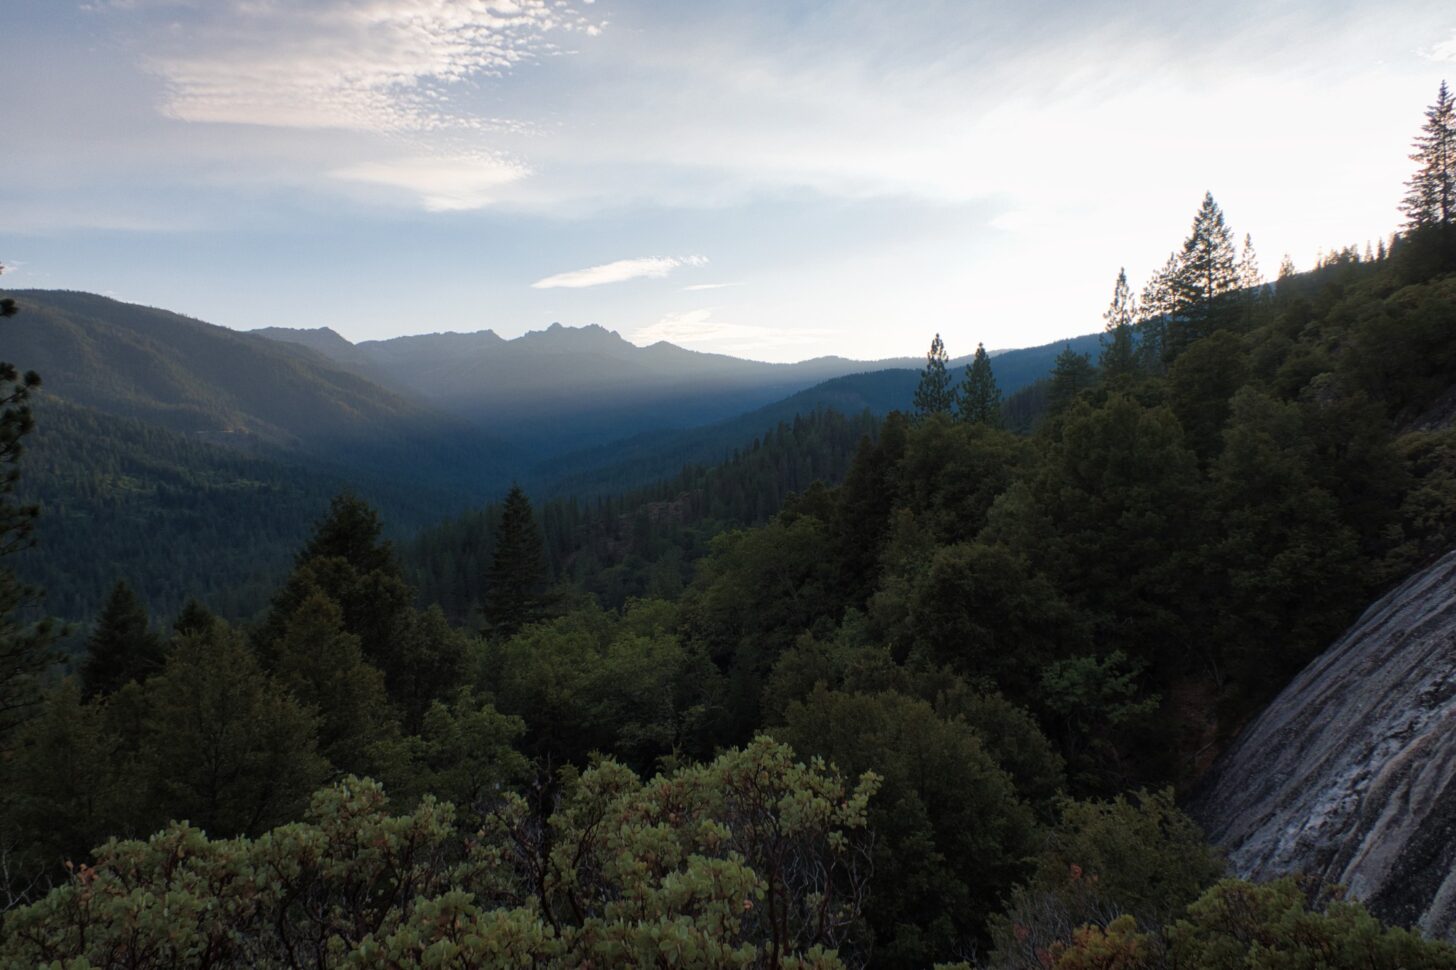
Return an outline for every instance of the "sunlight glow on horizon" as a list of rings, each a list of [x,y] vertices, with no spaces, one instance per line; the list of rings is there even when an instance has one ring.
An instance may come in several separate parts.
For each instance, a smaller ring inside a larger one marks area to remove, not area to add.
[[[1026,347],[1096,330],[1120,266],[1138,287],[1182,240],[1204,190],[1212,191],[1239,237],[1250,232],[1268,277],[1286,252],[1307,268],[1319,251],[1386,238],[1396,227],[1410,141],[1439,81],[1456,64],[1456,16],[1445,4],[1408,0],[1373,10],[1357,3],[1260,5],[1036,4],[1015,11],[989,1],[927,11],[871,3],[682,5],[636,0],[520,0],[508,5],[428,0],[302,0],[287,5],[176,0],[23,1],[0,16],[14,53],[0,64],[13,115],[0,172],[0,260],[17,267],[6,285],[107,291],[230,326],[329,326],[354,341],[427,331],[492,329],[508,337],[558,321],[760,359],[918,356],[937,330],[957,356],[975,347]],[[267,320],[258,320],[258,289],[269,291]]]

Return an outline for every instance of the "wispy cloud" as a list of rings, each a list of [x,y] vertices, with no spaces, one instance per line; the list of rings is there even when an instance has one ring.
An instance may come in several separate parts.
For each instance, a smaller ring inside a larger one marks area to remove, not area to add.
[[[531,284],[535,289],[564,288],[582,288],[643,278],[663,278],[679,267],[707,265],[708,260],[701,256],[680,257],[644,257],[620,260],[588,268],[565,272],[546,277]]]
[[[745,284],[739,282],[708,283],[689,285],[681,288],[681,292],[690,292],[707,291],[741,286]]]
[[[1426,58],[1435,61],[1456,63],[1456,30],[1451,35],[1447,40],[1438,43],[1422,52]]]
[[[221,0],[195,9],[184,30],[148,63],[168,83],[164,112],[184,121],[311,128],[339,128],[380,132],[407,132],[490,125],[451,108],[451,88],[475,77],[504,75],[521,62],[558,50],[553,35],[595,27],[567,3],[551,0]]]
[[[473,210],[499,200],[503,187],[532,175],[532,167],[503,151],[542,134],[537,118],[500,116],[502,98],[482,96],[525,63],[568,52],[568,39],[597,35],[603,23],[583,13],[589,0],[97,0],[87,7],[140,51],[143,68],[163,81],[158,113],[174,121],[271,129],[247,136],[285,157],[309,158],[309,175],[412,192],[427,211]],[[530,111],[509,101],[515,111]]]
[[[472,157],[410,157],[387,161],[361,163],[335,170],[331,173],[335,178],[397,188],[415,193],[428,211],[456,211],[482,208],[497,200],[501,188],[526,176],[530,172],[524,165],[504,158],[485,155]]]

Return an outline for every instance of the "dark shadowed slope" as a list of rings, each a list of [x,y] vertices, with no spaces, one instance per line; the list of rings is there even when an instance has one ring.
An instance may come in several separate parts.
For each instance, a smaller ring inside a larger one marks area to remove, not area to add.
[[[206,442],[237,447],[277,446],[344,472],[358,470],[373,474],[403,474],[424,487],[487,491],[509,478],[505,448],[470,425],[385,388],[309,349],[219,327],[162,310],[132,305],[89,294],[54,291],[16,291],[25,322],[10,337],[10,353],[44,375],[46,395],[111,415],[132,418]]]

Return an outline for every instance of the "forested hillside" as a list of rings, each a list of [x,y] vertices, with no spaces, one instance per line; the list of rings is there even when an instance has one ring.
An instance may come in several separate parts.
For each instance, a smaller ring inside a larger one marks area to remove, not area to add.
[[[619,609],[634,597],[678,595],[691,577],[693,564],[707,552],[712,537],[728,529],[762,523],[780,510],[787,498],[817,484],[841,481],[863,439],[875,433],[879,423],[867,410],[851,420],[834,411],[820,410],[792,418],[723,463],[709,467],[690,465],[671,478],[621,495],[551,500],[539,512],[545,552],[544,566],[549,579],[593,596],[604,605]],[[490,588],[487,573],[497,551],[496,535],[504,508],[496,503],[424,531],[404,552],[405,564],[419,586],[422,601],[440,604],[453,620],[472,623],[479,616]]]
[[[263,606],[289,555],[332,494],[351,487],[388,511],[398,531],[417,528],[452,510],[467,508],[508,485],[515,454],[487,434],[343,370],[317,354],[162,311],[82,293],[17,290],[12,297],[21,311],[6,346],[45,374],[45,386],[34,402],[39,429],[30,441],[21,496],[41,505],[45,554],[25,556],[20,571],[48,591],[48,609],[75,621],[94,615],[110,585],[121,577],[130,580],[157,611],[173,616],[190,596],[204,596],[228,617],[247,617]]]
[[[118,586],[70,669],[47,668],[44,630],[4,629],[0,832],[5,897],[0,966],[619,966],[1123,968],[1228,967],[1451,968],[1456,947],[1377,920],[1338,888],[1290,876],[1259,886],[1231,878],[1177,800],[1242,726],[1381,591],[1456,545],[1456,208],[1440,190],[1456,183],[1456,116],[1444,86],[1422,137],[1402,232],[1365,249],[1349,246],[1269,283],[1208,194],[1181,245],[1138,293],[1117,273],[1097,357],[1063,346],[1044,384],[1012,401],[984,349],[958,368],[936,334],[905,411],[849,418],[824,410],[782,425],[728,461],[613,500],[534,504],[523,488],[396,551],[375,509],[354,496],[335,497],[256,623],[229,624],[196,603],[163,630]],[[25,382],[12,370],[0,445],[30,434]],[[22,538],[29,519],[9,501],[0,531]],[[6,572],[0,607],[24,601]]]
[[[420,461],[435,437],[467,430],[413,401],[345,371],[318,354],[163,311],[87,294],[58,291],[15,291],[12,296],[27,315],[10,340],[14,354],[32,362],[46,375],[47,395],[109,414],[130,417],[206,441],[246,448],[252,442],[307,448],[315,455],[355,466],[383,467],[390,460]],[[475,454],[467,451],[440,471],[458,477],[465,475]]]
[[[43,395],[34,404],[39,421],[25,448],[26,472],[16,491],[24,501],[37,503],[41,511],[36,527],[37,547],[17,557],[18,572],[46,591],[45,608],[50,615],[82,621],[97,615],[109,589],[119,578],[128,581],[157,616],[174,617],[191,597],[203,599],[222,616],[246,619],[264,607],[302,538],[335,493],[350,489],[387,511],[394,531],[403,535],[438,520],[442,510],[465,505],[470,499],[459,491],[401,477],[347,470],[265,443],[243,450],[210,443],[133,418],[114,416]]]

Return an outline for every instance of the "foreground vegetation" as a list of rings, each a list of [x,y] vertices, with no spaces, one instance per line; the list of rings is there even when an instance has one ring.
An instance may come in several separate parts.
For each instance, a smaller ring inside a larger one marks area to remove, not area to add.
[[[668,491],[593,519],[554,505],[544,537],[527,495],[515,489],[497,509],[433,531],[411,551],[411,570],[451,611],[421,604],[373,509],[348,495],[336,498],[262,617],[236,628],[194,603],[160,632],[125,585],[118,585],[71,673],[46,684],[45,631],[16,625],[26,593],[10,580],[0,699],[0,862],[6,895],[0,966],[922,966],[960,962],[1005,967],[1448,967],[1456,950],[1383,923],[1329,886],[1232,881],[1174,798],[1215,751],[1384,586],[1456,544],[1456,223],[1417,192],[1406,232],[1367,255],[1351,247],[1267,286],[1239,256],[1218,205],[1206,198],[1187,241],[1137,300],[1120,274],[1098,363],[1068,350],[1030,404],[1034,433],[1013,434],[985,354],[957,381],[936,338],[911,415],[894,414],[872,429],[822,414],[715,472],[689,473]],[[12,372],[0,457],[17,458],[29,383]],[[805,483],[847,456],[846,432],[865,432],[837,487]],[[0,529],[22,540],[30,515],[10,504]]]

